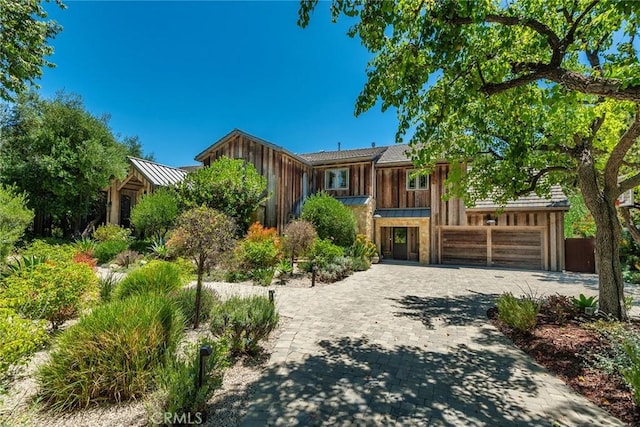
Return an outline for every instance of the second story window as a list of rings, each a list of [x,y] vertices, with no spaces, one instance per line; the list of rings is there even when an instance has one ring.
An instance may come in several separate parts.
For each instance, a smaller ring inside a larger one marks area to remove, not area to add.
[[[330,169],[325,171],[325,188],[329,190],[344,190],[348,189],[349,185],[348,179],[349,177],[349,168],[342,168],[340,169]]]
[[[429,189],[429,176],[420,174],[414,170],[406,170],[406,176],[407,190],[413,191],[414,190],[425,190]]]

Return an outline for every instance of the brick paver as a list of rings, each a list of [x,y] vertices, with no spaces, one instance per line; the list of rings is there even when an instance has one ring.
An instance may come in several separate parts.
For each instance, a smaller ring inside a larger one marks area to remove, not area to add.
[[[271,356],[267,371],[256,385],[257,390],[243,426],[284,425],[448,425],[485,426],[560,425],[564,426],[623,425],[619,421],[575,393],[509,342],[487,321],[486,311],[501,292],[549,294],[557,292],[569,295],[598,293],[596,276],[542,272],[381,264],[333,285],[315,288],[296,288],[276,287],[276,300],[280,313],[289,318]],[[215,284],[220,292],[267,292],[264,288]]]

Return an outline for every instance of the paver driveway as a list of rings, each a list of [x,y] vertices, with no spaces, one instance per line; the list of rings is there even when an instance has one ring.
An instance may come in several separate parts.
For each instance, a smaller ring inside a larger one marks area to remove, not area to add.
[[[311,289],[276,287],[276,299],[281,315],[290,318],[278,340],[267,371],[257,385],[257,391],[243,425],[249,426],[278,425],[463,425],[467,426],[552,425],[623,425],[571,390],[515,347],[487,322],[486,311],[499,293],[509,291],[519,294],[530,289],[540,294],[561,293],[570,295],[598,293],[595,276],[565,275],[555,273],[463,268],[445,268],[381,264],[333,285]],[[246,293],[256,289],[244,287]]]

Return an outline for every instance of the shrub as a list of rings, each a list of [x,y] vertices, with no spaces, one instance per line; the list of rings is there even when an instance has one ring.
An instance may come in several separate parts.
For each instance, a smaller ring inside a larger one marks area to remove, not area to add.
[[[283,259],[277,264],[276,268],[278,275],[279,280],[279,284],[283,285],[286,284],[286,280],[293,272],[293,264],[289,260]]]
[[[152,383],[154,372],[175,357],[177,346],[181,338],[184,324],[180,313],[167,298],[157,295],[140,295],[100,306],[61,334],[51,354],[51,360],[40,368],[37,376],[40,386],[40,395],[44,404],[56,411],[75,409],[106,402],[119,402],[141,397]]]
[[[138,240],[133,240],[129,242],[129,249],[130,249],[139,253],[145,254],[149,253],[151,249],[152,242],[151,240],[141,239],[136,239]]]
[[[124,251],[117,254],[114,260],[115,264],[122,266],[130,265],[143,258],[144,257],[137,252],[129,249]]]
[[[283,250],[294,262],[296,257],[305,255],[312,245],[314,240],[317,236],[316,231],[312,223],[302,220],[296,220],[291,222],[284,228],[283,235]]]
[[[213,308],[210,321],[211,331],[214,336],[219,336],[229,337],[231,350],[234,355],[245,354],[256,354],[259,349],[259,341],[268,337],[269,333],[277,326],[279,317],[274,305],[266,298],[262,296],[256,296],[241,298],[236,296]]]
[[[84,264],[88,266],[94,271],[96,271],[97,267],[97,259],[94,258],[90,255],[84,252],[77,252],[71,260],[75,263]]]
[[[310,251],[309,250],[308,258],[310,262],[316,265],[320,268],[332,263],[336,258],[344,256],[344,250],[340,247],[327,240],[318,239],[315,239]]]
[[[351,258],[351,267],[352,271],[364,271],[368,270],[371,266],[371,262],[369,258],[365,257],[355,257]]]
[[[12,251],[15,244],[22,236],[25,230],[31,222],[34,216],[34,212],[27,208],[27,197],[26,193],[19,193],[15,187],[0,185],[0,263],[3,263],[8,254]]]
[[[6,278],[4,288],[0,290],[0,298],[6,299],[9,306],[25,317],[32,319],[44,319],[49,321],[54,329],[67,320],[74,317],[84,305],[96,296],[98,279],[91,268],[84,264],[47,262],[36,266],[30,270],[22,270]]]
[[[341,280],[350,275],[352,271],[351,258],[345,257],[338,257],[329,263],[321,266],[318,270],[316,276],[317,280],[321,282],[330,283]]]
[[[224,273],[224,281],[227,282],[232,283],[236,283],[246,281],[250,279],[251,278],[249,274],[249,273],[242,271],[237,271],[231,270]]]
[[[271,283],[275,274],[275,270],[274,267],[270,267],[266,268],[259,268],[252,270],[250,274],[254,285],[269,286]]]
[[[92,256],[96,246],[96,242],[94,240],[87,238],[83,238],[75,241],[72,245],[77,252],[85,254]]]
[[[551,295],[545,298],[542,305],[542,311],[551,317],[554,322],[560,325],[565,324],[567,320],[573,319],[577,315],[579,311],[568,296],[557,294]]]
[[[0,380],[3,380],[9,373],[10,366],[17,366],[25,363],[30,355],[43,345],[47,338],[45,322],[39,321],[34,321],[22,318],[13,310],[8,308],[0,308]]]
[[[22,257],[43,257],[54,262],[67,262],[71,261],[77,252],[76,248],[72,245],[66,244],[50,244],[42,240],[34,240],[22,253]]]
[[[587,297],[583,294],[580,294],[578,298],[573,297],[571,300],[574,305],[582,310],[586,308],[597,307],[597,301],[598,301],[596,296]]]
[[[150,194],[144,195],[131,211],[131,222],[135,227],[137,232],[141,233],[145,236],[152,237],[163,240],[170,228],[174,226],[179,213],[177,201],[175,195],[169,189],[161,188]]]
[[[237,249],[243,268],[247,270],[262,269],[274,267],[278,262],[281,256],[281,250],[282,244],[278,236],[275,228],[264,228],[260,223],[255,223],[250,226],[247,235]]]
[[[114,224],[108,224],[99,226],[93,233],[93,238],[99,242],[113,241],[114,240],[127,242],[131,235],[131,230],[119,226]]]
[[[180,310],[187,324],[192,324],[195,320],[195,312],[196,288],[186,288],[177,291],[171,294],[171,298]],[[211,289],[203,289],[201,295],[201,307],[199,319],[200,322],[204,322],[208,320],[213,307],[220,302],[219,298],[215,291]]]
[[[152,256],[158,259],[168,260],[172,256],[171,251],[169,247],[165,241],[161,239],[153,240],[149,248]]]
[[[319,238],[330,240],[336,244],[343,247],[349,247],[354,243],[356,236],[357,224],[356,219],[352,211],[337,200],[323,191],[309,197],[302,206],[302,211],[301,218],[312,223],[315,227]]]
[[[126,250],[128,246],[128,242],[121,240],[106,240],[108,241],[103,241],[97,244],[94,251],[94,255],[97,259],[99,264],[104,264],[110,261],[116,257],[116,255]]]
[[[510,293],[505,293],[499,297],[496,304],[498,311],[498,319],[509,326],[522,331],[532,331],[536,325],[536,317],[539,312],[541,307],[541,303],[529,298],[524,298],[520,299],[515,297]]]
[[[633,397],[636,405],[640,405],[640,347],[637,340],[625,340],[623,347],[625,352],[628,357],[630,362],[626,369],[623,369],[622,373],[627,383],[630,387],[633,393]]]
[[[113,291],[116,287],[119,282],[118,276],[112,272],[110,272],[106,275],[100,277],[98,282],[99,292],[100,298],[102,302],[110,302],[112,295]]]
[[[3,267],[2,276],[5,277],[19,272],[23,270],[32,270],[36,265],[44,263],[47,261],[47,258],[43,256],[25,255],[21,255],[23,256],[17,257]]]
[[[351,257],[356,258],[371,258],[378,255],[376,245],[372,242],[363,234],[358,234],[354,243],[351,247],[348,252]]]
[[[115,292],[116,299],[124,299],[134,295],[149,293],[158,293],[166,295],[181,288],[186,283],[186,279],[181,269],[177,266],[170,262],[155,260],[144,266],[131,272],[120,282]]]
[[[228,366],[228,346],[225,340],[215,341],[202,340],[189,346],[185,351],[184,357],[174,360],[167,364],[165,368],[159,370],[155,380],[157,389],[151,399],[150,412],[150,423],[155,424],[162,424],[163,413],[174,414],[178,416],[205,412],[207,403],[214,393],[222,384],[223,369]],[[212,352],[206,359],[205,371],[202,386],[198,388],[196,380],[199,374],[199,349],[205,345],[210,345]]]

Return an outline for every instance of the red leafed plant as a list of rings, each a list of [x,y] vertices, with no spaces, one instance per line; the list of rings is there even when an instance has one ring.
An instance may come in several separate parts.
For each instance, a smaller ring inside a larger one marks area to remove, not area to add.
[[[72,260],[73,262],[78,263],[82,263],[87,265],[93,269],[95,272],[97,269],[97,259],[84,252],[79,252],[74,255],[74,256]]]

